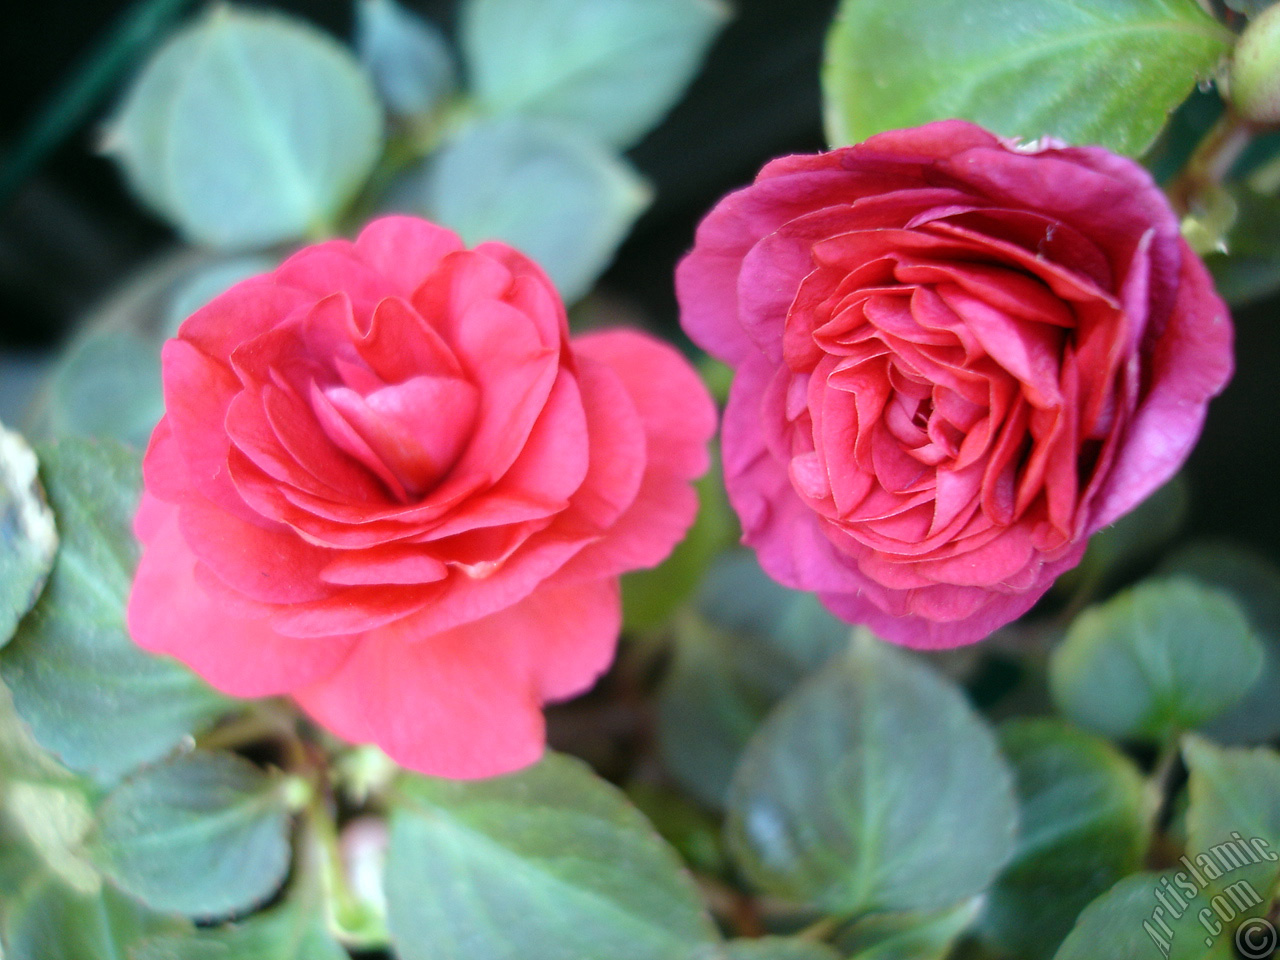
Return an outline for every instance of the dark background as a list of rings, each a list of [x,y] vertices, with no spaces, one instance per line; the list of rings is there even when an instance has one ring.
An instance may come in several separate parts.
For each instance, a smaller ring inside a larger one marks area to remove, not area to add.
[[[835,0],[736,0],[738,15],[715,46],[703,73],[665,123],[630,154],[657,189],[657,198],[603,280],[610,289],[640,304],[664,329],[676,332],[671,267],[690,243],[697,220],[724,192],[749,180],[766,159],[785,153],[822,148],[818,76],[822,43]],[[112,164],[93,153],[95,129],[107,108],[99,107],[0,211],[0,400],[29,388],[49,354],[73,329],[77,318],[137,266],[175,241],[171,232],[130,200]],[[1272,430],[1280,431],[1280,298],[1236,311],[1238,372],[1228,392],[1213,405],[1206,432],[1188,467],[1194,499],[1189,533],[1228,537],[1245,542],[1280,560],[1280,510],[1276,510],[1280,460]],[[0,148],[7,149],[129,6],[117,0],[48,0],[23,6],[0,33]],[[349,0],[293,0],[271,4],[311,19],[344,39],[352,32]],[[409,0],[407,4],[452,29],[454,0]]]

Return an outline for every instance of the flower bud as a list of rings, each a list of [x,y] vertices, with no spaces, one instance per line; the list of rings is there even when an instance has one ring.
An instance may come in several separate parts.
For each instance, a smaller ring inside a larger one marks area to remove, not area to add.
[[[1264,123],[1280,123],[1280,6],[1271,6],[1252,21],[1239,40],[1230,66],[1229,87],[1230,101],[1241,116],[1248,120]]]

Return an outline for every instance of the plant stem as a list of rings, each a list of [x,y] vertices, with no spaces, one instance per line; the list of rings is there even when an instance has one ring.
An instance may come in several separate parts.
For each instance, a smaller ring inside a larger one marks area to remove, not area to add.
[[[207,750],[232,749],[265,740],[287,740],[296,734],[296,718],[270,701],[253,703],[247,713],[211,730],[197,739],[197,746]]]
[[[1179,739],[1176,733],[1169,737],[1161,747],[1148,781],[1153,828],[1158,828],[1165,810],[1171,799],[1169,795],[1180,757]]]
[[[1181,217],[1194,212],[1204,196],[1220,186],[1258,130],[1257,126],[1241,118],[1229,107],[1196,148],[1183,169],[1170,183],[1167,190],[1171,204]]]

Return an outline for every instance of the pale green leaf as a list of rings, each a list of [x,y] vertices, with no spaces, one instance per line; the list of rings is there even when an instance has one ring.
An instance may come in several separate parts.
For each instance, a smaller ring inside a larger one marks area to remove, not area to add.
[[[523,0],[467,0],[462,7],[462,44],[474,93],[482,109],[501,115],[517,115],[573,124],[601,142],[624,148],[631,146],[665,115],[697,71],[706,48],[729,17],[729,7],[720,0],[542,0],[534,5]]]
[[[348,51],[304,21],[271,12],[221,5],[172,38],[151,61],[130,91],[108,134],[107,149],[118,159],[135,191],[190,239],[220,247],[262,247],[326,230],[372,170],[382,145],[382,115],[372,85]]]

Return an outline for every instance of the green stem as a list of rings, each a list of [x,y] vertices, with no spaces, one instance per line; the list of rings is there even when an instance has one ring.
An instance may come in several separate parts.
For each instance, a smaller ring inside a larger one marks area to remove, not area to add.
[[[296,718],[286,710],[271,701],[261,701],[251,704],[247,713],[217,727],[199,737],[196,745],[207,750],[232,749],[268,739],[287,741],[296,735]]]
[[[1255,135],[1259,132],[1257,127],[1239,116],[1229,107],[1196,148],[1181,173],[1169,183],[1167,190],[1171,204],[1181,217],[1195,211],[1203,198],[1220,186]]]
[[[1179,737],[1175,731],[1161,747],[1151,773],[1148,779],[1148,787],[1153,829],[1158,828],[1165,809],[1171,799],[1170,794],[1173,779],[1177,771],[1180,754]]]
[[[330,930],[341,940],[361,949],[371,949],[385,946],[391,941],[384,921],[374,909],[359,898],[349,884],[336,823],[331,813],[329,799],[318,790],[305,811],[305,843],[311,868],[318,874],[326,905]]]

